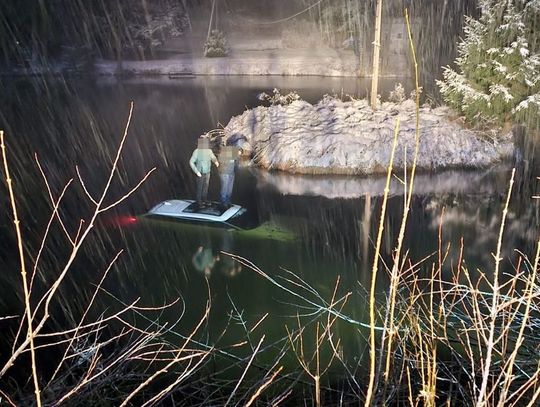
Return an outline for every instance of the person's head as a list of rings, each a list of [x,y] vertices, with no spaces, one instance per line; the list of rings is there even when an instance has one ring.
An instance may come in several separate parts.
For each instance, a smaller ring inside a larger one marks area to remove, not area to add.
[[[206,137],[199,137],[198,142],[198,149],[209,149],[210,147],[210,143],[208,138]]]
[[[223,146],[220,153],[220,158],[224,160],[232,160],[236,158],[235,155],[235,148],[231,146]]]
[[[246,142],[246,137],[239,134],[234,134],[226,140],[226,146],[231,146],[236,148],[237,155],[238,154],[243,154],[244,148],[243,150],[243,146]]]

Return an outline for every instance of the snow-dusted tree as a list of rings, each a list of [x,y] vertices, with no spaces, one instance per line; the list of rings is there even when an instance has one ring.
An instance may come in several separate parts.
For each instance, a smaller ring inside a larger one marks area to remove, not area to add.
[[[107,55],[114,54],[119,61],[123,58],[124,54],[136,55],[142,58],[154,49],[162,45],[166,39],[181,36],[190,26],[189,15],[184,3],[177,0],[119,0],[113,1],[87,0],[86,5],[92,18],[88,18],[93,24],[90,29],[97,42],[97,47]]]
[[[438,82],[442,95],[448,103],[462,113],[469,122],[481,125],[511,121],[539,120],[540,104],[540,0],[479,0],[480,14],[478,20],[468,17],[464,28],[465,36],[458,48],[459,56],[456,60],[457,70],[447,67],[443,71],[444,80]]]
[[[227,41],[223,32],[217,29],[213,29],[210,33],[204,45],[204,57],[224,57],[228,55],[228,48]]]

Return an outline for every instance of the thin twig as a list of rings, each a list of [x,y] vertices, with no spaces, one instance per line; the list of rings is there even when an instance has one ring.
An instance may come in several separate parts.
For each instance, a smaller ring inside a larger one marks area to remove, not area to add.
[[[0,144],[1,148],[5,174],[5,178],[7,183],[14,222],[17,239],[17,244],[19,257],[24,294],[25,309],[25,313],[28,325],[27,330],[27,340],[30,346],[31,354],[31,363],[34,388],[37,406],[41,407],[41,400],[39,382],[37,374],[36,356],[34,346],[34,332],[33,328],[29,286],[27,279],[26,263],[22,236],[13,187],[8,164],[3,130],[0,130]],[[5,373],[2,370],[0,377]]]

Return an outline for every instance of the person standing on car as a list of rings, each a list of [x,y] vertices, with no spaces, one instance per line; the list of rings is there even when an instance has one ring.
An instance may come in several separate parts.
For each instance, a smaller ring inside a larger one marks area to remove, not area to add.
[[[203,205],[203,203],[207,201],[208,190],[212,161],[219,168],[219,163],[216,157],[210,148],[209,138],[201,137],[198,140],[198,147],[193,152],[189,162],[192,170],[197,176],[196,200],[199,207]]]
[[[221,185],[220,196],[220,203],[223,208],[228,208],[231,204],[231,199],[234,182],[235,174],[239,152],[239,148],[228,145],[223,147],[219,155],[219,169]]]

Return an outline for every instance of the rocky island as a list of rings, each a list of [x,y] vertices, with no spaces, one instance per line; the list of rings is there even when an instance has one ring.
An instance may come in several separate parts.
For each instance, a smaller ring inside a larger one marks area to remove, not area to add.
[[[314,105],[302,100],[297,100],[285,105],[258,106],[232,118],[224,129],[226,141],[242,146],[244,151],[252,157],[252,163],[266,169],[273,169],[302,174],[372,174],[385,172],[390,160],[391,149],[396,123],[400,120],[397,149],[395,155],[394,168],[402,168],[411,166],[414,152],[416,127],[416,105],[411,99],[398,103],[384,102],[378,110],[373,110],[366,100],[353,99],[346,101],[330,96],[326,96]],[[504,134],[476,131],[466,128],[460,120],[451,118],[451,110],[447,107],[433,108],[424,105],[419,111],[420,144],[417,168],[421,170],[437,170],[457,168],[485,168],[512,156],[514,149],[511,132]]]

